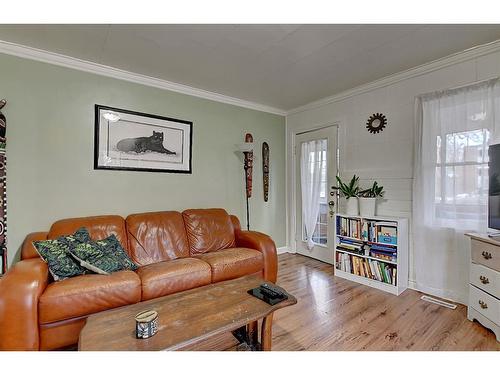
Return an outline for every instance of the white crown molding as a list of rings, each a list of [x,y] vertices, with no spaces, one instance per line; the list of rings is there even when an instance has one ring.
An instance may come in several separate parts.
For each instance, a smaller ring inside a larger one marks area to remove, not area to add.
[[[434,61],[370,82],[328,97],[317,100],[290,110],[286,110],[225,95],[169,81],[135,73],[104,65],[26,46],[0,40],[0,53],[6,54],[60,66],[136,83],[152,87],[237,106],[254,110],[285,116],[301,112],[344,100],[360,94],[364,93],[437,70],[495,52],[500,50],[500,40],[468,49]]]
[[[60,54],[0,40],[0,53],[6,54],[60,66],[109,77],[140,84],[179,93],[237,106],[259,111],[285,116],[286,112],[285,110],[249,101],[236,98],[173,82],[131,72],[108,66]]]
[[[320,107],[347,99],[357,95],[387,86],[434,71],[498,51],[500,51],[500,39],[492,42],[471,48],[419,66],[397,73],[388,76],[356,87],[328,97],[317,100],[290,110],[285,114],[289,115]]]

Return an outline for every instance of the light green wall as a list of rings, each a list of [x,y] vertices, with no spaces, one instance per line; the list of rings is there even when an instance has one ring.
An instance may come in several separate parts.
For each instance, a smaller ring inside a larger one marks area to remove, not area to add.
[[[285,246],[285,121],[284,117],[229,105],[74,70],[0,54],[0,97],[9,100],[4,112],[7,118],[8,196],[8,243],[10,263],[19,256],[20,245],[28,232],[48,230],[53,221],[63,218],[102,214],[119,214],[125,217],[128,213],[161,210],[182,210],[186,208],[221,207],[238,216],[244,225],[245,218],[244,184],[242,161],[235,151],[235,144],[243,142],[246,131],[252,133],[258,148],[254,172],[254,187],[250,205],[252,229],[263,231],[272,236],[278,247]],[[160,173],[93,170],[94,131],[94,107],[95,103],[193,121],[193,173],[189,175]],[[264,140],[270,144],[271,166],[270,200],[263,202],[261,145]]]

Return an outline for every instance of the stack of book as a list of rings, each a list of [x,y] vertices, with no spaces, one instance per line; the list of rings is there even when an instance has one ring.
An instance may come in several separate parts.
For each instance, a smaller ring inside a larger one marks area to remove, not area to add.
[[[389,284],[393,285],[397,285],[397,271],[396,267],[382,262],[363,258],[353,255],[345,253],[336,253],[336,268],[342,271],[360,276],[365,277]]]
[[[345,238],[341,238],[338,244],[337,245],[337,249],[342,251],[346,251],[351,253],[360,254],[364,255],[363,244],[363,243],[358,242]]]
[[[370,247],[370,256],[383,260],[385,260],[395,262],[397,261],[397,249],[394,247],[378,244],[371,244]]]

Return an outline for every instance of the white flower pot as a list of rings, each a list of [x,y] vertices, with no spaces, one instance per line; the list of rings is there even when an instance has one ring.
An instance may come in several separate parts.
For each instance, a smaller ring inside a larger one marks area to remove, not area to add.
[[[348,215],[352,215],[356,216],[359,215],[358,200],[359,199],[355,197],[351,197],[351,198],[346,199],[346,214]]]
[[[367,198],[359,197],[359,203],[360,215],[362,216],[366,216],[370,217],[375,216],[376,206],[376,198]]]

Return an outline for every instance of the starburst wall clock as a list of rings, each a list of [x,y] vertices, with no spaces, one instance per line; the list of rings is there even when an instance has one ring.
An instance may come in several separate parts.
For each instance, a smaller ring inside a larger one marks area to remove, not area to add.
[[[367,122],[366,127],[370,133],[375,134],[381,132],[385,128],[387,124],[387,120],[386,116],[380,113],[376,113],[371,116],[370,117]]]

